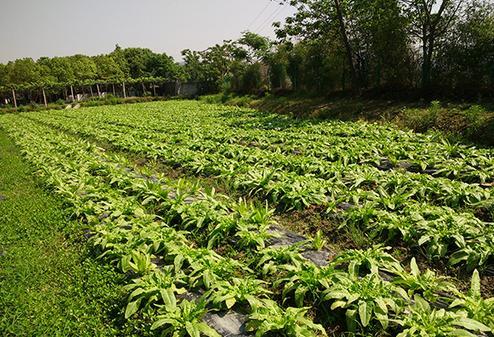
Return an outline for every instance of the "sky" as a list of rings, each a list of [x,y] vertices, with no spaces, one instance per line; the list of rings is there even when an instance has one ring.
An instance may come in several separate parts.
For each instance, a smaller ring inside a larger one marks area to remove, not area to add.
[[[249,30],[267,36],[274,37],[272,21],[281,21],[294,11],[289,5],[280,6],[279,1],[263,0],[0,0],[0,62],[2,63],[19,58],[30,57],[34,59],[44,56],[66,56],[76,54],[94,55],[111,52],[117,43],[122,47],[140,47],[149,48],[156,52],[164,52],[180,61],[182,49],[203,50],[224,40],[239,38],[243,31]]]

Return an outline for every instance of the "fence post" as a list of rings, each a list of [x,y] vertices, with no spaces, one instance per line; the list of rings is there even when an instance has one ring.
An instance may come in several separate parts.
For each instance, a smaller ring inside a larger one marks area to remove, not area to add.
[[[75,98],[74,94],[73,85],[70,86],[72,98],[72,102],[75,102]]]

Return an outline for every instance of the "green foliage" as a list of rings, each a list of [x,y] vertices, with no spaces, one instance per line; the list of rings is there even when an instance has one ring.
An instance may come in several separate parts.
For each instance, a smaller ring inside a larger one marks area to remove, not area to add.
[[[440,337],[453,336],[476,336],[475,332],[482,332],[491,331],[488,327],[477,321],[466,317],[466,314],[450,312],[443,309],[432,309],[427,301],[416,295],[414,299],[415,303],[410,309],[410,313],[402,319],[396,322],[403,327],[403,331],[398,334],[397,337],[404,337],[421,335],[426,336],[436,336]]]
[[[494,310],[494,298],[484,299],[481,294],[481,284],[479,272],[475,269],[471,281],[471,286],[467,294],[457,292],[458,298],[451,303],[450,308],[459,308],[462,312],[466,313],[468,317],[481,323],[489,327],[494,332],[494,315],[491,314]]]
[[[274,302],[270,300],[264,300],[261,305],[254,307],[254,312],[251,316],[251,321],[248,322],[247,329],[249,331],[255,332],[256,337],[264,336],[268,334],[275,334],[279,336],[294,337],[302,336],[307,337],[322,335],[326,335],[325,331],[321,325],[315,324],[305,316],[309,308],[289,308],[285,311],[281,310],[279,306]]]
[[[346,321],[348,330],[353,332],[357,331],[358,323],[364,329],[377,321],[385,330],[389,326],[390,314],[395,315],[399,314],[403,310],[403,306],[408,297],[405,290],[381,279],[379,275],[375,274],[369,274],[362,278],[350,273],[347,277],[343,277],[335,284],[325,291],[324,299],[331,302],[331,311],[340,308],[345,310]]]
[[[396,277],[393,282],[396,284],[408,289],[408,294],[411,298],[414,294],[418,294],[423,298],[431,302],[435,302],[439,299],[443,298],[444,294],[452,293],[456,291],[456,289],[449,279],[443,276],[437,276],[433,271],[429,270],[422,272],[420,271],[416,262],[415,258],[412,258],[410,265],[410,274],[402,270],[397,272],[396,273]]]
[[[197,337],[204,336],[213,337],[217,337],[221,336],[217,332],[202,321],[202,319],[206,311],[203,302],[195,303],[184,300],[178,305],[173,302],[161,310],[151,328],[153,330],[161,330],[164,335],[184,336]]]

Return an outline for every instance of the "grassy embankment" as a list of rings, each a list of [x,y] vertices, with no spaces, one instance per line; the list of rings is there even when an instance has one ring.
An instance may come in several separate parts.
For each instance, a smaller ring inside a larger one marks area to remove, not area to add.
[[[432,129],[441,131],[446,134],[453,140],[469,141],[481,145],[494,146],[494,106],[487,104],[480,105],[473,103],[443,103],[436,101],[430,104],[418,101],[397,101],[375,100],[360,98],[356,99],[348,98],[327,98],[300,96],[269,96],[261,98],[249,96],[235,96],[220,94],[217,95],[203,96],[201,100],[211,103],[219,103],[253,108],[263,111],[292,115],[300,118],[304,117],[324,119],[339,119],[347,121],[364,120],[375,122],[391,122],[402,128],[409,129],[419,132],[425,132]]]

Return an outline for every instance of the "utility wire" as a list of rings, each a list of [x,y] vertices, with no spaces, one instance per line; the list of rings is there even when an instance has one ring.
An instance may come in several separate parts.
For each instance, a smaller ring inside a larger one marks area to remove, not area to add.
[[[261,18],[261,17],[266,11],[270,6],[272,2],[271,0],[268,0],[268,2],[264,8],[262,10],[249,25],[247,29],[248,31],[257,21],[257,20]]]
[[[286,5],[279,5],[279,7],[275,9],[275,11],[269,16],[264,21],[261,25],[260,24],[256,30],[257,33],[260,33],[265,30],[282,11],[286,9]]]

